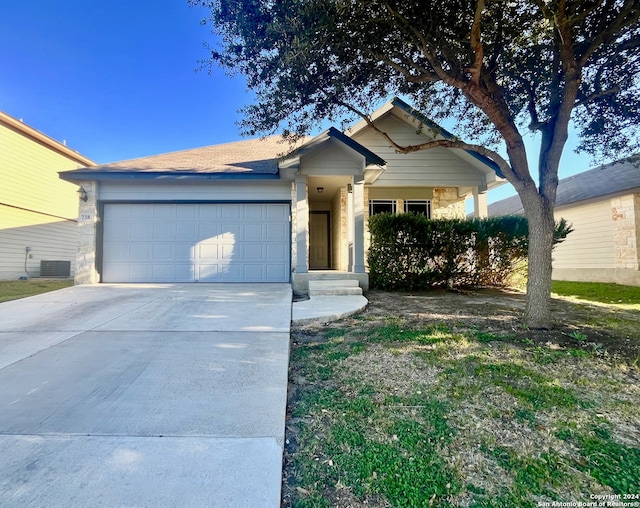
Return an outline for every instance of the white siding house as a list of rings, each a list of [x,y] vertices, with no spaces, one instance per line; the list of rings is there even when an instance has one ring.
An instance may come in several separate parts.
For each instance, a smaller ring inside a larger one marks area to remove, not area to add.
[[[608,282],[640,286],[640,166],[631,162],[619,162],[580,173],[559,181],[555,213],[556,220],[563,218],[572,224],[574,230],[565,241],[555,247],[553,255],[553,279],[561,280]],[[519,197],[515,196],[489,205],[489,215],[522,213],[522,206]]]
[[[370,213],[385,210],[422,212],[434,217],[464,217],[466,198],[484,196],[487,190],[504,183],[492,161],[458,150],[443,148],[399,156],[368,124],[358,124],[344,133],[333,127],[293,148],[277,137],[231,143],[113,163],[95,168],[61,172],[61,178],[81,185],[90,198],[80,203],[79,240],[76,283],[113,282],[205,282],[228,281],[259,282],[292,282],[296,292],[306,292],[309,280],[325,272],[348,274],[366,288],[367,219]],[[415,144],[450,134],[443,130],[419,132],[418,126],[430,121],[397,98],[373,114],[373,120],[402,143]]]

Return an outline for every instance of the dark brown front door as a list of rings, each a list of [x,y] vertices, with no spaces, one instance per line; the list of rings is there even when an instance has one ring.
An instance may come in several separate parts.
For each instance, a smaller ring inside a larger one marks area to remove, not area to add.
[[[309,229],[310,243],[309,247],[310,269],[330,269],[330,226],[329,222],[330,218],[329,212],[310,212]]]

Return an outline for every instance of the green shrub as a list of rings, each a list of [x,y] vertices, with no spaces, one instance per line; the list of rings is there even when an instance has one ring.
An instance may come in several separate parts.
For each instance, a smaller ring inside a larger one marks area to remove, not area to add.
[[[482,219],[430,219],[418,214],[378,214],[369,218],[369,229],[371,233],[371,244],[368,258],[370,274],[370,283],[373,288],[391,290],[420,290],[435,286],[465,287],[488,286],[504,286],[526,259],[528,247],[528,223],[524,216],[505,216]],[[554,239],[556,243],[561,242],[572,229],[562,220],[557,224]]]

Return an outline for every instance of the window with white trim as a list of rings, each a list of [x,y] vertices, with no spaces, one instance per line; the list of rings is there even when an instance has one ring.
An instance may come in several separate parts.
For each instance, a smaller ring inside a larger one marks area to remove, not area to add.
[[[396,200],[388,200],[374,199],[369,201],[369,214],[370,216],[383,213],[396,213]]]
[[[431,216],[431,200],[404,200],[404,213],[413,213],[426,215],[429,219]]]

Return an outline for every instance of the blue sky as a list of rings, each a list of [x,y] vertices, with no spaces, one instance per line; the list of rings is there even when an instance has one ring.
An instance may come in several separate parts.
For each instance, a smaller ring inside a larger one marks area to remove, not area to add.
[[[210,75],[206,70],[198,71],[199,61],[208,57],[204,42],[213,40],[208,27],[201,26],[199,21],[207,15],[206,9],[188,7],[186,0],[6,0],[0,4],[0,109],[96,161],[102,163],[232,141],[240,139],[237,125],[239,108],[252,101],[241,77],[230,78],[217,68]],[[587,156],[574,156],[570,146],[566,149],[560,173],[561,178],[589,168],[590,162]],[[490,202],[515,193],[509,184],[489,194]]]

